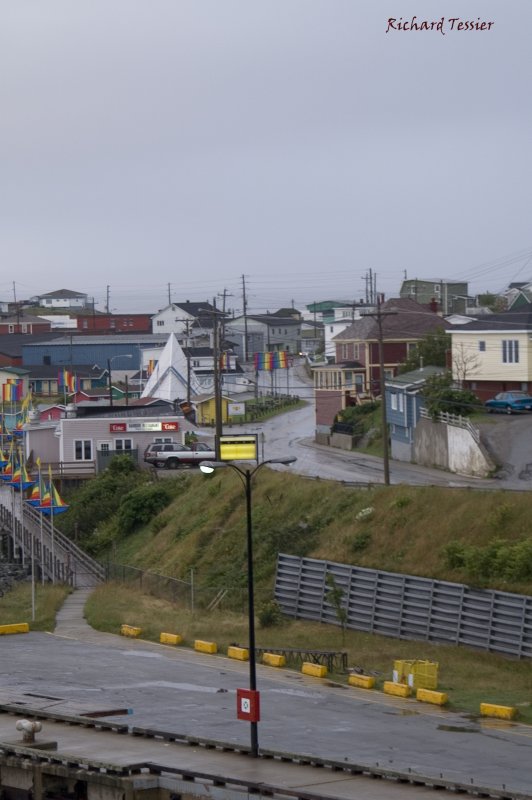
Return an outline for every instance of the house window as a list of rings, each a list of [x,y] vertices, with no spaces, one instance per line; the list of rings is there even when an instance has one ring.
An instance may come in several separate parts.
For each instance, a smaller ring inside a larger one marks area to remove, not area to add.
[[[74,460],[79,461],[92,460],[92,440],[74,440]]]
[[[156,324],[159,328],[160,327],[164,326],[164,320],[157,320]]]
[[[132,444],[132,439],[115,439],[115,451],[120,452],[130,451],[133,449]]]
[[[352,348],[353,352],[353,358],[356,360],[360,359],[359,358],[359,351],[360,345],[358,344],[353,344]]]
[[[97,447],[97,448],[100,452],[108,454],[110,451],[110,442],[108,441],[104,441],[102,442],[98,442]]]
[[[395,411],[399,410],[398,409],[397,396],[398,398],[397,394],[393,393],[391,395],[391,409]]]
[[[349,347],[347,344],[343,344],[341,350],[342,348],[342,351],[341,356],[343,360],[347,360],[349,356]]]
[[[441,288],[440,284],[434,284],[434,293],[436,294],[440,294],[441,290]]]
[[[84,319],[82,323],[82,326],[85,331],[88,327],[88,320]]]
[[[397,395],[398,403],[398,408],[399,412],[403,412],[404,410],[404,398],[403,394],[399,394]]]
[[[47,355],[43,356],[43,365],[51,365],[51,357],[50,355]]]
[[[14,324],[8,324],[8,333],[12,334],[13,333],[15,332],[15,328]]]
[[[485,352],[486,350],[486,343],[484,340],[480,340],[478,343],[478,348],[480,352]]]
[[[21,331],[23,334],[28,333],[28,325],[24,323],[23,323],[21,327]]]
[[[502,340],[502,359],[503,363],[519,363],[519,344],[518,340]]]

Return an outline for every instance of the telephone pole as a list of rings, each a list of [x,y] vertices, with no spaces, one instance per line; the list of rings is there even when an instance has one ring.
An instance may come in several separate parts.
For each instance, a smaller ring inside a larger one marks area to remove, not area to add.
[[[247,363],[248,359],[248,338],[247,315],[247,301],[246,294],[245,275],[242,275],[242,288],[243,304],[244,326],[244,348],[243,346],[244,363]]]
[[[381,422],[382,430],[383,452],[384,485],[390,485],[390,475],[387,414],[386,406],[385,383],[384,360],[384,346],[383,319],[388,316],[397,315],[398,311],[390,310],[383,311],[380,297],[376,294],[377,304],[377,308],[376,312],[365,312],[364,316],[369,316],[376,320],[377,324],[377,330],[379,366],[379,379],[381,399]]]
[[[216,306],[216,298],[213,298],[213,344],[214,378],[214,392],[215,414],[215,439],[216,457],[219,461],[219,455],[220,439],[223,433],[222,412],[222,403],[220,379],[220,357],[218,312]]]

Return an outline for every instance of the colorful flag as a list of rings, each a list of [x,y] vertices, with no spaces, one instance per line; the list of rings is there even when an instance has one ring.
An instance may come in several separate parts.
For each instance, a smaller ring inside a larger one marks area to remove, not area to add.
[[[49,477],[47,482],[41,495],[41,503],[37,507],[44,515],[55,515],[67,511],[69,507],[60,496],[53,482],[52,477],[51,466],[49,466]]]

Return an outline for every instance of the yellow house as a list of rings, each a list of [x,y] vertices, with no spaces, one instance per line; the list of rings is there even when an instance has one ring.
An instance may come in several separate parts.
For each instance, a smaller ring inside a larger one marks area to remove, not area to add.
[[[215,399],[214,395],[198,395],[191,399],[196,409],[196,423],[200,425],[210,425],[214,427],[216,418],[215,411]],[[234,401],[230,398],[222,394],[221,401],[222,423],[229,423],[228,404]]]
[[[452,338],[452,369],[453,379],[460,383],[462,387],[474,391],[481,400],[485,401],[500,392],[518,390],[532,393],[532,316],[527,312],[505,312],[498,314],[487,315],[482,319],[476,319],[468,323],[449,330]]]

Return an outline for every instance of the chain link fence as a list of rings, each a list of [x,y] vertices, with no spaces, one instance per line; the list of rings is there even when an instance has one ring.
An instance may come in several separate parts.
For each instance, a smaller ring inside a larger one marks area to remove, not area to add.
[[[106,569],[107,579],[129,585],[144,593],[149,594],[172,603],[181,608],[185,608],[189,610],[224,610],[239,613],[246,613],[248,608],[248,587],[236,587],[226,586],[216,587],[204,585],[192,569],[189,582],[157,573],[122,564],[108,563]],[[255,590],[255,605],[258,610],[262,604],[273,600],[273,590],[265,589]]]

